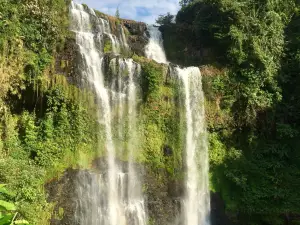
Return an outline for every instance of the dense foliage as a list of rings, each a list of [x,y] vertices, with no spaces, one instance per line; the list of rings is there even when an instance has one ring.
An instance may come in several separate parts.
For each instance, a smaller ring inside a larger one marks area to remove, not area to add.
[[[26,220],[34,224],[47,224],[50,217],[53,205],[47,202],[47,197],[43,187],[46,182],[58,175],[66,168],[77,164],[84,155],[90,155],[97,142],[97,135],[91,131],[97,130],[96,116],[92,113],[93,101],[93,94],[69,84],[63,75],[56,74],[56,67],[59,63],[63,68],[66,62],[57,63],[59,54],[64,47],[66,38],[69,38],[68,29],[68,1],[60,0],[53,1],[43,0],[0,0],[0,149],[0,183],[7,183],[7,188],[14,194],[10,195],[5,192],[2,197],[3,189],[0,184],[0,224],[29,224]]]
[[[271,0],[181,0],[182,7],[177,16],[175,25],[171,14],[160,16],[157,22],[162,25],[168,59],[186,65],[211,64],[202,67],[204,88],[206,93],[206,107],[210,146],[211,190],[220,194],[225,202],[226,211],[232,221],[241,224],[284,224],[284,220],[291,224],[297,224],[296,220],[300,213],[300,153],[299,149],[300,143],[300,23],[299,2],[292,0],[281,1]],[[101,141],[94,102],[93,94],[66,81],[67,73],[61,74],[57,71],[71,64],[66,60],[60,61],[60,53],[72,35],[68,33],[68,0],[0,0],[0,225],[16,221],[20,224],[48,224],[54,205],[47,202],[44,184],[67,168],[95,157],[95,150]],[[158,177],[164,173],[168,180],[180,180],[182,176],[182,163],[183,123],[179,95],[178,84],[170,78],[166,67],[136,55],[133,59],[142,65],[141,81],[143,102],[139,104],[141,117],[138,123],[143,142],[139,144],[143,150],[141,158]],[[111,42],[104,42],[104,52],[109,53],[112,49]],[[120,21],[116,18],[115,27]]]
[[[300,153],[299,149],[300,133],[299,69],[300,62],[299,51],[300,47],[299,32],[299,2],[293,1],[253,0],[239,1],[217,0],[203,0],[184,3],[176,18],[177,25],[164,25],[162,29],[166,36],[175,30],[176,34],[172,41],[167,38],[165,40],[166,49],[172,48],[168,54],[172,56],[186,48],[192,52],[196,51],[189,46],[191,42],[198,51],[208,50],[212,53],[208,59],[211,66],[202,67],[204,78],[204,86],[207,98],[207,115],[210,138],[211,186],[213,191],[220,193],[226,205],[226,209],[232,220],[242,224],[284,224],[284,220],[296,225],[296,219],[300,212],[299,196],[300,180]],[[182,60],[183,64],[197,65],[193,59],[189,62]],[[173,44],[175,39],[182,40],[180,44]],[[186,36],[185,29],[192,35]]]
[[[13,193],[12,193],[6,189],[4,184],[0,184],[0,224],[5,225],[13,225],[17,224],[22,225],[29,225],[29,222],[25,220],[16,220],[17,212],[14,211],[16,211],[16,207],[14,203],[3,200],[4,199],[8,196],[13,196]]]
[[[183,125],[181,122],[179,102],[175,100],[179,98],[178,87],[179,84],[175,81],[170,79],[168,70],[166,66],[158,64],[152,60],[134,55],[132,59],[141,64],[142,68],[141,84],[144,103],[141,107],[141,115],[139,128],[143,134],[140,138],[143,142],[141,147],[144,157],[144,162],[151,167],[154,173],[164,169],[171,178],[177,177],[181,175],[182,158],[183,138],[181,132]],[[158,172],[157,176],[162,176]]]
[[[172,23],[174,18],[174,15],[172,15],[169,13],[165,14],[167,15],[161,15],[156,19],[156,23],[160,25],[167,25]]]

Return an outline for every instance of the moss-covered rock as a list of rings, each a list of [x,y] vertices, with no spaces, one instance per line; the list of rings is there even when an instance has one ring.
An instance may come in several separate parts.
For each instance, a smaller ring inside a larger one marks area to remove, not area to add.
[[[162,169],[154,171],[150,164],[149,166],[141,165],[135,165],[138,167],[137,171],[139,171],[139,176],[143,177],[144,182],[143,187],[143,192],[146,198],[145,204],[148,209],[148,221],[150,225],[172,224],[177,217],[179,222],[179,218],[181,207],[180,197],[182,194],[183,186],[181,182],[177,182],[170,180],[167,170]],[[69,169],[64,172],[63,176],[57,179],[54,179],[45,186],[48,193],[48,201],[53,203],[55,205],[50,223],[52,225],[78,225],[74,217],[76,209],[76,185],[80,178],[79,173],[87,173],[87,177],[90,172],[97,172],[103,174],[107,174],[107,163],[105,159],[101,158],[96,160],[92,163],[90,171],[89,170]],[[125,172],[128,166],[126,162],[120,162],[119,163]],[[63,214],[61,212],[63,208]]]

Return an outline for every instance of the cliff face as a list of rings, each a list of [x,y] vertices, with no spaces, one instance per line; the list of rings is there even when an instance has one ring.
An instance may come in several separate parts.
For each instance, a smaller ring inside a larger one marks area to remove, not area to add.
[[[210,143],[210,160],[211,190],[215,193],[212,198],[221,207],[226,208],[226,214],[236,224],[297,224],[300,206],[296,201],[299,197],[295,191],[299,186],[299,165],[299,157],[294,159],[299,139],[299,106],[298,95],[295,91],[299,85],[299,60],[294,53],[299,50],[299,14],[294,9],[299,7],[299,1],[290,1],[270,7],[269,2],[246,1],[241,5],[236,2],[229,2],[225,0],[216,1],[187,1],[176,17],[176,24],[164,24],[161,28],[164,38],[165,49],[170,61],[178,64],[200,66],[203,77],[203,86],[206,97],[206,117]],[[260,11],[255,15],[250,12],[257,9],[256,4],[260,4]],[[277,20],[264,20],[271,14],[276,16]],[[292,132],[291,136],[284,135],[283,127]],[[217,218],[225,214],[219,212]],[[289,178],[282,174],[290,174]],[[219,199],[224,201],[223,207]],[[285,157],[278,155],[284,153]],[[293,188],[290,184],[296,184]],[[281,165],[279,169],[276,165]]]
[[[147,27],[145,23],[133,21],[131,20],[121,20],[124,26],[125,27],[126,27],[129,32],[128,41],[128,43],[132,51],[138,55],[143,56],[145,56],[145,47],[147,44],[148,43],[148,39],[146,35],[147,29]]]
[[[97,51],[103,51],[103,60],[102,69],[104,77],[105,87],[120,88],[120,83],[128,84],[130,71],[126,67],[126,60],[130,58],[141,66],[141,70],[136,79],[138,94],[138,113],[140,118],[138,124],[139,136],[141,140],[140,149],[136,166],[143,180],[143,194],[145,198],[149,223],[158,225],[165,224],[173,224],[175,220],[180,222],[179,216],[181,211],[180,198],[183,194],[182,175],[182,138],[180,132],[181,126],[178,122],[180,118],[180,112],[178,90],[178,80],[170,76],[170,72],[167,65],[160,64],[145,58],[145,47],[149,41],[146,24],[129,20],[120,19],[95,11],[95,15],[91,13],[91,30],[96,33],[101,31],[98,19],[103,19],[103,23],[109,22],[110,31],[103,34],[103,45],[97,44]],[[47,201],[54,206],[50,224],[56,225],[63,224],[78,224],[74,217],[78,203],[76,187],[80,181],[80,176],[84,173],[87,178],[94,171],[103,174],[107,174],[107,163],[102,157],[105,150],[103,142],[104,137],[99,137],[97,149],[101,148],[100,152],[93,160],[89,160],[87,165],[83,167],[77,164],[75,169],[67,169],[61,174],[60,178],[51,180],[45,186],[49,195]],[[76,44],[75,35],[71,34],[63,49],[56,58],[56,71],[66,77],[69,83],[80,89],[88,89],[89,78],[82,75],[83,63],[85,59]],[[112,35],[122,42],[124,34],[128,43],[121,43],[116,52],[114,49]],[[125,160],[117,162],[125,173],[129,163]],[[117,117],[112,122],[112,131],[118,130]],[[118,107],[112,107],[112,117],[118,115]],[[99,132],[99,136],[103,135],[99,127],[91,132],[95,134]],[[96,110],[86,104],[87,111]],[[85,10],[89,13],[89,8],[85,5]],[[124,130],[128,121],[124,120]],[[89,153],[89,158],[95,157]],[[121,159],[126,156],[120,156]]]
[[[160,173],[154,172],[152,168],[141,165],[139,167],[139,175],[143,176],[145,190],[144,193],[147,197],[146,201],[146,205],[148,209],[149,223],[154,224],[173,224],[175,220],[179,221],[180,209],[180,201],[179,199],[182,194],[182,190],[175,190],[181,187],[181,185],[171,180],[167,172],[162,170]],[[76,187],[80,181],[80,175],[85,174],[85,176],[89,176],[91,168],[94,171],[98,171],[99,173],[103,173],[107,172],[107,166],[103,159],[98,159],[93,161],[92,167],[88,170],[68,169],[65,171],[62,177],[45,185],[49,195],[48,200],[50,202],[55,202],[55,207],[54,207],[50,224],[55,225],[77,225],[79,221],[76,221],[74,216],[76,211],[76,207],[78,207],[78,200],[73,196],[77,196]],[[126,163],[123,163],[123,168],[127,167]]]
[[[132,57],[134,61],[140,64],[142,69],[140,80],[141,89],[140,96],[143,100],[140,104],[140,112],[143,116],[140,126],[144,130],[146,141],[141,148],[144,159],[140,163],[139,167],[143,169],[140,174],[143,179],[143,193],[146,197],[146,205],[148,209],[149,223],[156,225],[182,223],[180,216],[182,211],[181,198],[184,192],[183,177],[183,155],[182,118],[182,105],[179,95],[179,84],[177,78],[171,76],[172,65],[169,67],[145,58],[145,47],[150,39],[145,23],[111,17],[96,11],[96,16],[109,21],[112,34],[121,39],[123,29],[130,48],[122,50],[117,54],[112,51],[109,35],[105,34],[103,68],[106,85],[110,87],[118,77],[119,70],[118,66],[124,58]],[[62,177],[47,184],[46,187],[49,193],[48,201],[56,204],[52,215],[51,224],[55,225],[64,224],[76,224],[74,218],[76,203],[74,196],[76,196],[75,190],[70,188],[76,185],[80,172],[85,171],[88,175],[88,171],[95,170],[105,174],[107,169],[103,164],[103,159],[100,157],[88,166],[88,170],[77,169],[73,170],[69,169],[64,172]],[[80,63],[83,59],[76,46],[74,38],[70,38],[66,43],[66,47],[58,59],[62,62],[67,61],[66,67],[57,69],[66,75],[76,86],[83,88],[87,85],[87,81],[80,78]],[[196,65],[191,61],[182,60],[192,56],[198,67],[203,63],[204,55],[200,53],[204,49],[193,48],[193,44],[189,42],[189,48],[176,54],[184,58],[176,60],[170,57],[172,61],[181,65]],[[220,220],[213,220],[213,225],[224,224],[226,217],[224,213],[224,207],[217,193],[211,202],[213,217],[222,215]],[[166,39],[171,36],[178,41],[178,37],[165,32],[167,28],[162,27],[166,46],[175,39]],[[95,17],[92,21],[92,27],[97,31]],[[117,65],[116,69],[112,68],[112,62]],[[122,81],[128,80],[126,73]],[[168,27],[170,32],[174,28]],[[193,55],[189,54],[192,48]],[[205,70],[213,71],[207,68]],[[186,41],[181,44],[185,45]]]
[[[176,24],[166,24],[160,27],[168,60],[179,65],[200,67],[203,77],[203,87],[205,94],[206,123],[209,132],[210,176],[212,224],[299,224],[299,150],[299,76],[299,14],[292,0],[275,5],[259,2],[261,10],[254,18],[251,13],[257,11],[255,4],[230,4],[226,1],[221,0],[212,5],[210,1],[198,1],[182,9],[178,15]],[[1,17],[0,32],[0,184],[5,184],[16,196],[0,196],[17,204],[19,219],[27,219],[30,223],[38,225],[54,224],[75,225],[74,216],[77,204],[74,186],[83,172],[89,180],[91,171],[106,172],[103,157],[105,153],[103,129],[103,120],[99,120],[96,92],[89,87],[89,80],[81,73],[84,59],[76,42],[75,32],[69,31],[69,1],[27,0],[21,3],[16,1],[5,1],[0,6]],[[126,85],[131,79],[125,65],[130,57],[134,61],[133,66],[140,65],[139,75],[135,81],[138,88],[137,101],[139,121],[138,132],[142,137],[136,166],[144,180],[143,193],[146,197],[150,225],[174,225],[174,220],[180,223],[178,216],[183,209],[179,199],[183,194],[184,146],[181,90],[177,79],[170,75],[170,67],[145,58],[145,47],[148,41],[147,24],[113,17],[95,11],[88,28],[99,34],[98,19],[103,19],[109,23],[110,32],[103,32],[103,42],[98,42],[97,50],[104,54],[102,67],[105,85],[115,90],[119,88],[117,80]],[[113,51],[114,45],[110,34],[120,40],[125,36],[129,48],[123,44],[117,51]],[[124,168],[128,167],[125,155],[119,154],[119,163]],[[117,118],[119,108],[115,107],[112,111],[112,117]],[[118,129],[115,121],[112,125],[113,132]],[[84,6],[87,13],[93,13],[88,7]],[[123,147],[127,148],[127,141]]]

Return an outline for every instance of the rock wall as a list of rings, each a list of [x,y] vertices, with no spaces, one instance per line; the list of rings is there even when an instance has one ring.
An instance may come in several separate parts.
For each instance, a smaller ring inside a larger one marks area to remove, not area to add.
[[[181,207],[180,197],[183,195],[182,156],[182,143],[180,131],[181,122],[177,79],[171,76],[170,70],[174,65],[168,67],[154,62],[145,58],[145,47],[148,41],[147,27],[145,23],[137,22],[130,20],[118,19],[96,11],[96,15],[109,21],[113,32],[118,38],[121,34],[117,27],[123,25],[130,49],[129,53],[123,54],[105,53],[104,61],[105,81],[110,83],[113,78],[109,66],[112,59],[118,59],[124,57],[131,57],[142,66],[142,76],[141,81],[143,99],[144,101],[140,110],[144,117],[143,125],[147,136],[148,143],[144,143],[144,152],[146,160],[140,165],[141,177],[143,177],[143,189],[146,200],[146,205],[148,209],[148,214],[149,224],[154,225],[183,225],[180,217]],[[89,173],[89,170],[77,169],[67,169],[61,177],[50,182],[46,186],[49,195],[48,201],[55,204],[50,225],[77,225],[74,217],[76,206],[76,184],[79,172]],[[85,83],[78,75],[80,70],[78,61],[81,60],[81,56],[76,46],[74,38],[70,38],[66,43],[64,50],[57,58],[56,69],[59,73],[63,74],[68,77],[69,82],[73,83],[80,87]],[[229,223],[225,223],[226,219],[224,212],[224,206],[220,198],[214,195],[212,199],[212,212],[218,219],[212,221],[214,225],[224,224],[229,225]],[[105,173],[106,168],[104,159],[99,158],[91,163],[90,169],[98,172]],[[204,55],[200,53],[201,49],[194,48],[192,55],[189,51],[188,47],[184,52],[177,52],[176,54],[186,57],[189,55],[195,60],[202,59]],[[154,90],[149,90],[149,79],[153,79],[155,85]],[[187,63],[179,63],[175,59],[174,62],[183,65]],[[163,32],[165,39],[167,34]],[[169,45],[166,39],[165,44]],[[200,64],[201,60],[197,62]],[[126,168],[124,161],[124,168]]]

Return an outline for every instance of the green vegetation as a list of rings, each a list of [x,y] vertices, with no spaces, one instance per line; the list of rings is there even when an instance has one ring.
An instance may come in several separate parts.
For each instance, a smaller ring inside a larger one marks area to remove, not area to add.
[[[59,175],[67,168],[75,166],[79,163],[84,163],[85,157],[93,159],[97,153],[94,151],[98,142],[98,136],[93,130],[99,130],[96,120],[96,116],[89,111],[85,102],[90,101],[88,95],[79,99],[74,99],[75,92],[66,93],[67,86],[56,84],[44,93],[45,105],[39,105],[31,112],[27,110],[23,111],[20,115],[14,114],[8,109],[3,113],[3,118],[1,125],[2,146],[0,159],[1,181],[9,184],[10,189],[17,193],[14,199],[21,215],[35,224],[46,224],[51,215],[52,206],[47,201],[43,186],[48,180]],[[83,92],[79,91],[78,95],[85,96]],[[42,112],[37,109],[41,107],[44,108]]]
[[[171,24],[174,18],[174,15],[171,15],[169,12],[165,15],[161,15],[157,18],[159,19],[156,19],[156,23],[160,25],[167,25]]]
[[[206,96],[206,110],[210,147],[210,164],[211,190],[220,194],[225,203],[226,211],[232,221],[239,224],[275,225],[284,223],[295,224],[300,211],[299,191],[300,185],[300,85],[300,9],[299,1],[251,0],[196,0],[181,0],[182,8],[176,16],[176,24],[172,24],[173,16],[169,14],[160,16],[156,23],[161,24],[168,59],[182,65],[202,65],[203,83]],[[71,56],[61,57],[74,37],[68,31],[68,1],[26,0],[0,0],[0,182],[8,185],[0,185],[0,224],[49,224],[50,217],[63,218],[67,210],[58,207],[56,215],[51,215],[56,203],[48,203],[44,185],[62,174],[68,167],[89,167],[91,160],[103,153],[94,151],[103,145],[103,134],[96,114],[94,94],[84,88],[74,85],[77,76],[72,73]],[[141,137],[139,161],[144,163],[157,180],[153,186],[162,186],[170,181],[180,181],[182,177],[182,156],[184,128],[179,96],[180,88],[176,80],[170,79],[168,67],[134,54],[133,59],[143,67],[140,79],[141,91],[138,132]],[[97,15],[110,21],[112,32],[116,33],[121,22],[118,10],[115,18],[96,11]],[[103,52],[108,53],[112,51],[112,42],[106,39]],[[122,49],[122,56],[131,54]],[[109,83],[114,77],[105,77]],[[124,80],[129,75],[124,71]]]
[[[144,103],[141,107],[141,113],[142,117],[140,121],[140,126],[139,128],[143,134],[141,140],[145,140],[142,146],[145,162],[151,166],[155,170],[164,168],[172,178],[180,175],[182,160],[181,152],[183,140],[181,135],[182,125],[180,122],[180,116],[178,104],[176,100],[178,97],[178,85],[175,81],[168,78],[168,74],[167,67],[145,58],[134,55],[133,58],[136,62],[140,63],[142,67],[141,85],[143,92]],[[164,148],[169,148],[172,152],[168,154],[164,153]]]
[[[115,17],[118,19],[120,19],[120,15],[119,8],[116,9]]]
[[[204,88],[207,100],[206,107],[208,128],[210,133],[210,157],[211,187],[212,191],[220,193],[226,205],[226,210],[232,221],[241,224],[285,224],[285,220],[292,224],[296,224],[296,217],[300,212],[299,198],[300,178],[300,156],[299,145],[300,136],[299,67],[300,63],[299,50],[300,46],[299,31],[299,1],[258,1],[254,0],[240,1],[216,0],[202,0],[200,1],[182,1],[182,7],[176,18],[176,25],[164,24],[161,28],[163,32],[166,50],[169,58],[175,62],[186,65],[197,65],[205,63],[211,65],[202,68]],[[192,56],[188,60],[180,55],[186,52]]]
[[[66,168],[82,164],[86,164],[83,159],[89,160],[95,157],[94,149],[98,142],[98,135],[91,131],[98,129],[97,120],[94,114],[93,94],[69,84],[64,76],[55,74],[56,57],[64,48],[66,39],[71,37],[68,31],[68,1],[60,0],[51,2],[44,0],[35,1],[31,0],[22,1],[14,0],[0,0],[0,100],[0,183],[5,183],[14,195],[8,195],[2,185],[0,192],[5,196],[1,195],[0,224],[30,224],[26,221],[36,225],[47,224],[51,216],[53,205],[47,202],[47,197],[43,186],[47,182],[62,173]],[[70,66],[65,61],[64,67]]]
[[[112,52],[112,45],[111,40],[107,39],[106,38],[104,45],[104,53],[107,53]]]
[[[3,184],[0,184],[0,224],[5,225],[17,225],[15,224],[23,225],[29,225],[28,221],[24,220],[19,220],[17,219],[18,215],[18,212],[16,212],[17,208],[16,208],[15,204],[12,203],[4,200],[6,196],[12,197],[15,195],[14,194],[7,190]]]
[[[116,21],[116,23],[115,21],[117,28],[121,23],[119,8],[117,8],[116,11],[115,15]]]

